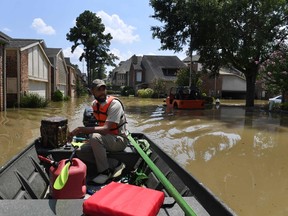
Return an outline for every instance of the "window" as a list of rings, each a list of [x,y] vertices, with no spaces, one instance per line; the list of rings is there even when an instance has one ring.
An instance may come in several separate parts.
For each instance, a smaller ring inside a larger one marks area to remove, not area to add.
[[[142,71],[137,71],[136,74],[136,82],[142,82]]]
[[[177,69],[170,69],[164,68],[162,69],[164,76],[176,76],[177,74]]]

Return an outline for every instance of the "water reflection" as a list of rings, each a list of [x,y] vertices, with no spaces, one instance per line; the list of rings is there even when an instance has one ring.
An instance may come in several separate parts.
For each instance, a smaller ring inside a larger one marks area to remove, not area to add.
[[[0,143],[1,149],[0,162],[0,166],[4,164],[8,160],[9,160],[19,152],[26,146],[33,142],[36,138],[40,136],[40,128],[41,120],[53,116],[60,116],[68,118],[70,128],[76,125],[82,124],[82,118],[84,106],[89,103],[89,99],[85,98],[70,100],[69,103],[64,102],[52,103],[50,104],[49,108],[43,109],[16,109],[18,108],[9,109],[4,112],[0,112]]]
[[[269,114],[260,109],[253,111],[246,111],[243,107],[229,106],[220,106],[219,109],[203,110],[170,110],[164,113],[165,107],[153,106],[147,107],[145,111],[141,111],[143,118],[133,122],[131,130],[139,130],[145,133],[188,171],[191,173],[240,215],[284,215],[288,214],[286,206],[288,183],[288,174],[287,170],[288,166],[288,159],[286,155],[288,150],[286,143],[287,131],[287,115]],[[130,112],[130,119],[139,114]],[[150,115],[144,116],[147,111]]]

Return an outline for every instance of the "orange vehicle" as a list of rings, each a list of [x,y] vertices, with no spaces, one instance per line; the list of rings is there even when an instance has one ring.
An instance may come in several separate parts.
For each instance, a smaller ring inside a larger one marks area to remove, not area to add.
[[[185,109],[204,109],[204,105],[205,103],[204,99],[202,99],[200,91],[196,88],[194,87],[184,86],[181,86],[177,87],[172,87],[168,96],[166,99],[166,104],[168,108]]]

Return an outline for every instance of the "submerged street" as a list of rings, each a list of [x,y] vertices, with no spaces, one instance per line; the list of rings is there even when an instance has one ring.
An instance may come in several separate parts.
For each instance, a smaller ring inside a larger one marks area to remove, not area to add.
[[[282,116],[258,110],[253,112],[246,112],[242,106],[222,106],[218,109],[214,108],[205,110],[167,110],[163,103],[163,99],[152,99],[128,98],[121,98],[126,110],[128,121],[128,129],[132,132],[140,132],[145,134],[157,144],[183,167],[208,188],[239,215],[286,215],[288,211],[286,205],[288,185],[287,181],[288,177],[288,159],[287,155],[288,147],[285,141],[288,130],[288,114]],[[68,123],[70,130],[82,124],[82,120],[84,107],[90,104],[92,98],[82,98],[62,103],[52,103],[47,109],[10,109],[5,112],[0,112],[0,138],[1,148],[0,165],[3,165],[40,135],[40,129],[41,119],[53,116],[60,116],[68,118]]]

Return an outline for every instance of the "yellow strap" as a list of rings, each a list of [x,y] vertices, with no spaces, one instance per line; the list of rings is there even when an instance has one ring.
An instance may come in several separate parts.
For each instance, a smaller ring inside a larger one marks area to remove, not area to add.
[[[84,143],[85,145],[85,142],[71,142],[72,145],[75,146],[81,147]]]

